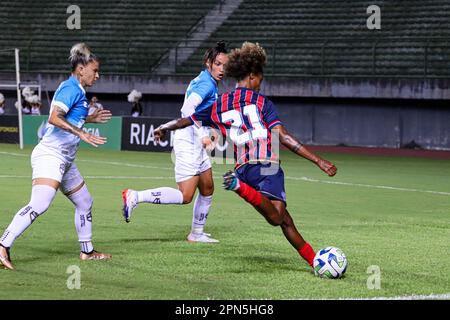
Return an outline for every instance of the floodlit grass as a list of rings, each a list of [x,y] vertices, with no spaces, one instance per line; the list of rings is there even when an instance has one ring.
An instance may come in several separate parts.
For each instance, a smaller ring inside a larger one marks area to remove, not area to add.
[[[79,249],[74,224],[74,209],[69,201],[59,192],[49,210],[36,221],[15,243],[11,255],[17,271],[0,270],[2,285],[0,299],[299,299],[393,297],[391,296],[442,294],[450,292],[450,163],[444,160],[323,154],[338,166],[338,174],[331,179],[312,164],[289,153],[282,153],[282,166],[285,172],[288,208],[299,230],[316,250],[332,245],[341,248],[347,255],[349,266],[345,277],[336,281],[317,278],[284,237],[279,227],[272,227],[249,205],[232,192],[220,189],[221,176],[231,165],[214,165],[216,190],[206,230],[219,240],[220,244],[190,244],[185,241],[192,220],[192,204],[183,206],[142,204],[137,208],[130,223],[125,223],[121,215],[121,190],[125,188],[146,189],[162,186],[176,187],[170,154],[104,151],[91,149],[80,150],[76,162],[94,198],[93,229],[95,249],[113,254],[112,261],[79,261]],[[22,151],[16,146],[1,144],[0,149],[0,233],[7,227],[15,213],[29,201],[31,188],[30,147]],[[67,288],[68,268],[75,265],[81,270],[81,288],[72,290]],[[372,265],[381,269],[381,289],[370,290],[366,283],[372,283],[368,269]]]

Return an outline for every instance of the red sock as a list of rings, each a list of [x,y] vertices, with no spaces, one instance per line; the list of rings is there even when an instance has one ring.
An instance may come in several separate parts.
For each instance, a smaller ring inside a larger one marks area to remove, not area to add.
[[[310,245],[309,243],[305,243],[305,245],[298,250],[299,254],[303,257],[302,258],[306,260],[310,266],[313,266],[313,262],[315,255],[315,253],[313,249]]]
[[[257,191],[250,186],[240,181],[239,184],[239,189],[235,191],[238,195],[251,204],[255,206],[257,206],[261,204],[262,200],[262,194]]]

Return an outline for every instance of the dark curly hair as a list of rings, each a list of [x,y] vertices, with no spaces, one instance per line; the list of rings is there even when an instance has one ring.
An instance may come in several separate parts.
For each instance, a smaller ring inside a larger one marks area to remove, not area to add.
[[[207,49],[204,55],[203,63],[205,64],[209,62],[210,63],[212,64],[215,60],[217,56],[221,53],[227,54],[228,52],[227,48],[226,47],[226,43],[224,41],[220,41],[215,45],[217,46]]]
[[[227,64],[225,66],[225,74],[229,77],[235,78],[238,81],[242,80],[252,73],[255,74],[263,74],[263,68],[266,64],[267,57],[265,51],[258,43],[244,42],[241,48],[233,49],[229,55],[229,59]]]

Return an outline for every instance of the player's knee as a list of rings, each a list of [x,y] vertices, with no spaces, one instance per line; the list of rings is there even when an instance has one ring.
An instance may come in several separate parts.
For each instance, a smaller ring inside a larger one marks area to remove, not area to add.
[[[74,205],[77,211],[84,212],[90,212],[93,205],[93,199],[91,195],[86,186],[87,185],[83,185],[83,187],[75,192],[73,193],[66,194],[66,195],[71,201]]]
[[[33,187],[30,201],[27,206],[27,207],[31,208],[29,210],[34,212],[38,215],[40,215],[47,211],[51,204],[56,193],[56,190],[51,187],[44,185],[38,185]]]
[[[282,222],[283,226],[290,227],[294,225],[293,218],[292,220],[291,216],[286,214],[284,217],[283,221]]]
[[[284,212],[279,212],[277,209],[276,213],[275,213],[270,216],[270,220],[269,223],[274,226],[279,226],[284,224],[286,219],[286,216]]]
[[[92,208],[93,204],[93,199],[89,192],[85,196],[77,202],[76,206],[78,210],[85,212],[90,212]]]
[[[41,214],[47,211],[52,201],[50,200],[42,199],[42,201],[32,201],[35,199],[32,199],[28,205],[32,207],[34,211],[39,212],[39,214]]]
[[[201,190],[201,192],[200,192],[202,196],[209,197],[207,196],[212,196],[214,192],[214,186],[211,186]]]
[[[278,215],[272,215],[266,219],[270,225],[275,226],[279,226],[283,223],[283,219]]]
[[[183,193],[183,204],[188,204],[192,202],[193,198],[193,194],[187,193]]]

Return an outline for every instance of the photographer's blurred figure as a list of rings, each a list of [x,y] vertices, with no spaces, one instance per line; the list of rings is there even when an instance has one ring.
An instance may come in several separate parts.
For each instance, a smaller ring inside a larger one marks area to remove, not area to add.
[[[142,115],[143,111],[141,103],[139,101],[142,97],[142,93],[136,90],[132,90],[128,96],[128,101],[133,104],[132,105],[131,113],[132,117],[138,117]]]
[[[0,115],[3,115],[5,112],[5,100],[4,95],[0,93]]]
[[[23,105],[22,106],[22,113],[26,114],[30,114],[31,113],[32,105],[32,101],[35,101],[35,97],[37,97],[38,96],[34,95],[34,91],[29,87],[25,87],[22,91],[22,95],[24,98],[22,101]]]
[[[102,110],[104,109],[102,105],[98,102],[98,98],[95,96],[93,96],[90,101],[89,106],[89,110],[88,115],[92,115],[96,110]]]
[[[41,107],[42,105],[38,96],[36,95],[34,95],[29,98],[29,102],[31,106],[31,112],[30,110],[31,115],[41,115]]]

